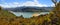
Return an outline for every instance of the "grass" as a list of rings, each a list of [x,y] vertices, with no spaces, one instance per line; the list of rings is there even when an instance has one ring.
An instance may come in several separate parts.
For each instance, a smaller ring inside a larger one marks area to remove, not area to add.
[[[40,16],[42,15],[35,17],[27,18],[23,18],[23,16],[21,17],[17,17],[13,14],[7,11],[1,10],[1,7],[0,9],[0,25],[60,25],[60,15],[59,17],[60,14],[58,12],[55,16],[55,12],[51,11],[53,12],[49,12],[51,13],[46,15]],[[60,4],[55,7],[56,8],[59,9],[60,7]],[[56,11],[57,11],[57,10],[56,9]],[[58,8],[58,7],[59,7],[59,8]]]
[[[16,17],[15,15],[7,11],[4,11],[4,10],[0,11],[0,21],[1,22],[0,25],[51,25],[55,23],[52,23],[52,21],[56,21],[56,20],[59,21],[57,20],[58,19],[58,17],[56,17],[57,19],[55,19],[55,17],[54,18],[52,14],[49,14],[42,17],[41,16],[37,16],[37,17],[31,17],[31,18]],[[60,24],[60,23],[55,22],[56,24]],[[52,16],[52,17],[51,16]],[[50,23],[49,22],[50,22]]]

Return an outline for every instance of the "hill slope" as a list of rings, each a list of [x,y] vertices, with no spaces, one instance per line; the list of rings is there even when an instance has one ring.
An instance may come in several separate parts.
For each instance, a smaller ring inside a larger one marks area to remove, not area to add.
[[[0,17],[15,17],[15,15],[7,11],[2,10],[0,6]]]

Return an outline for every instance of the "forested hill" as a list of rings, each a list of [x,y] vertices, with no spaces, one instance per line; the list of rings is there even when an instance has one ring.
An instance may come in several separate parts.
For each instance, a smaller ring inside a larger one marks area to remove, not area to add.
[[[10,8],[4,8],[4,10],[8,10],[16,12],[36,12],[43,11],[41,12],[45,11],[43,12],[47,11],[48,11],[48,12],[53,10],[53,7],[35,7],[27,6],[29,7],[22,6],[22,7]]]

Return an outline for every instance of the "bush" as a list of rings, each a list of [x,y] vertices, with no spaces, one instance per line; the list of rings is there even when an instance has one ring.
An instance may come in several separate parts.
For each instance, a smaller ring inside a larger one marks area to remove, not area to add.
[[[1,7],[0,5],[0,9],[1,11]]]

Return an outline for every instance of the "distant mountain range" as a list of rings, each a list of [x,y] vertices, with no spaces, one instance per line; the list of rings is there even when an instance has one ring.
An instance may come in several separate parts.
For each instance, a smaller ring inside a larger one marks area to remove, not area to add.
[[[5,10],[16,12],[48,12],[54,9],[52,8],[54,7],[36,7],[32,6],[34,7],[30,6],[22,6],[22,7],[10,8],[2,8]]]

